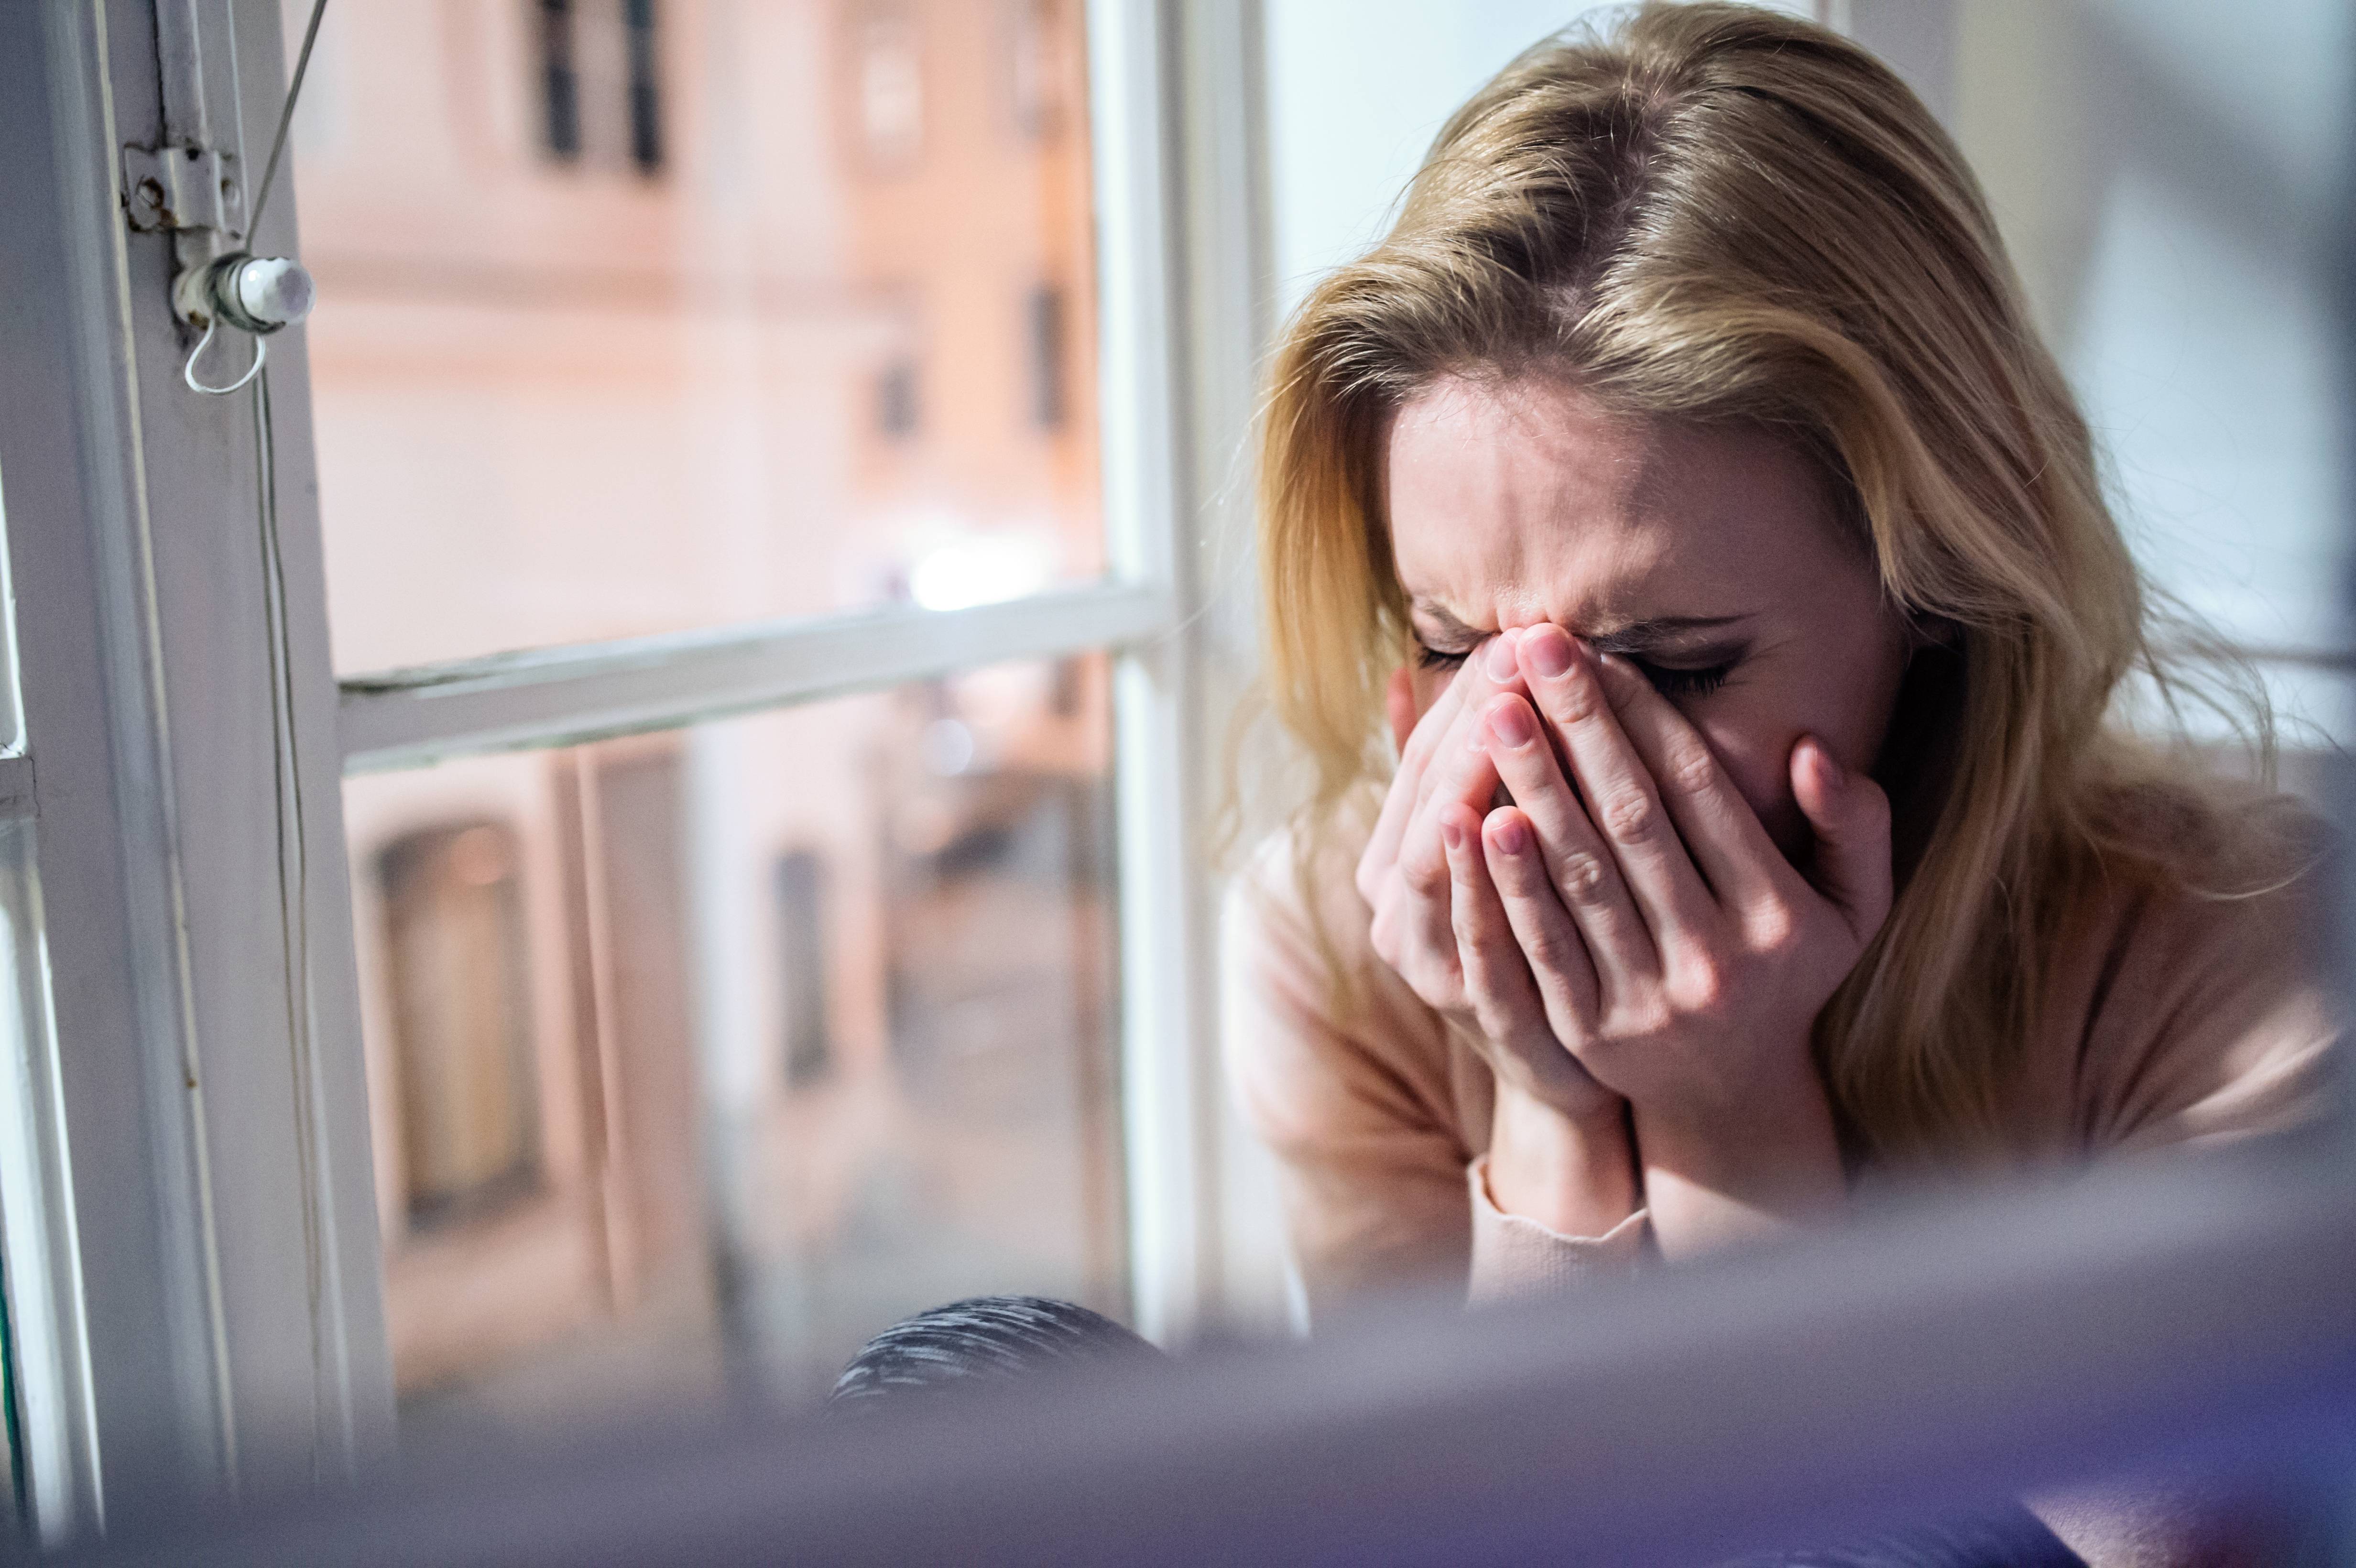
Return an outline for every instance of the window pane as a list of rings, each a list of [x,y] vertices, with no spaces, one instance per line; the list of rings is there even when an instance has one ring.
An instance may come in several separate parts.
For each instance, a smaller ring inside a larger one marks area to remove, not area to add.
[[[86,1348],[81,1341],[78,1245],[64,1199],[70,1178],[59,1103],[58,1049],[41,903],[36,824],[28,819],[0,819],[0,1279],[6,1285],[0,1307],[0,1399],[5,1399],[8,1489],[17,1520],[53,1544],[73,1527],[78,1430],[89,1396]]]
[[[2285,728],[2286,782],[2312,787],[2316,764],[2356,733],[2343,610],[2347,466],[2341,412],[2332,396],[2344,289],[2329,237],[2347,176],[2343,135],[2356,18],[2341,5],[2306,3],[2258,7],[2195,4],[1958,8],[1954,130],[1986,187],[2047,340],[2069,375],[2107,462],[2115,509],[2152,582],[2233,642],[2257,652]]]
[[[1070,1297],[1119,1316],[1127,1307],[1117,1073],[1108,667],[1095,657],[1006,667],[684,731],[354,779],[347,784],[391,1327],[411,1445],[461,1425],[537,1424],[636,1400],[764,1392],[792,1403],[816,1400],[856,1346],[898,1317],[963,1296],[1012,1291]]]
[[[1093,413],[1093,279],[1081,0],[711,3],[707,0],[541,0],[424,8],[403,0],[340,0],[326,16],[294,143],[305,256],[320,289],[308,336],[337,667],[347,671],[907,600],[945,607],[1012,597],[1103,571]],[[290,0],[290,43],[308,12]]]

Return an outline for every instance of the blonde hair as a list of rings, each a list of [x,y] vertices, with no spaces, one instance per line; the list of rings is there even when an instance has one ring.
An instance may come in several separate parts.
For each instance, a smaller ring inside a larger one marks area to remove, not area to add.
[[[1915,97],[1871,56],[1825,29],[1742,5],[1651,5],[1606,37],[1554,38],[1522,55],[1451,118],[1430,153],[1387,240],[1313,290],[1280,341],[1261,435],[1260,512],[1268,699],[1317,763],[1321,814],[1383,773],[1382,686],[1409,645],[1378,483],[1387,416],[1440,377],[1562,376],[1621,415],[1738,423],[1774,433],[1816,463],[1900,612],[1948,635],[1910,672],[1882,770],[1895,812],[1901,891],[1887,924],[1817,1021],[1816,1057],[1853,1153],[1896,1159],[1991,1147],[2046,991],[2047,960],[2093,888],[2127,865],[2188,880],[2211,863],[2224,818],[2189,773],[2109,723],[2115,691],[2138,668],[2174,690],[2154,649],[2143,585],[2105,505],[2089,432],[2058,368],[2034,332],[1991,217],[1957,150]]]

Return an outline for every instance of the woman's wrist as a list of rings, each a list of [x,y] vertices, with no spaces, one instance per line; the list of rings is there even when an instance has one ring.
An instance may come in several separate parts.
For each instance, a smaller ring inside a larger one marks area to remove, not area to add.
[[[1641,1203],[1637,1163],[1624,1101],[1601,1101],[1578,1115],[1549,1104],[1499,1078],[1487,1159],[1487,1182],[1490,1200],[1501,1212],[1531,1220],[1560,1234],[1580,1237],[1604,1235],[1633,1213]]]
[[[1716,1119],[1640,1106],[1631,1115],[1643,1153],[1643,1181],[1655,1234],[1665,1255],[1674,1258],[1826,1220],[1847,1206],[1847,1181],[1828,1100],[1812,1076],[1804,1088],[1751,1105],[1739,1118]]]

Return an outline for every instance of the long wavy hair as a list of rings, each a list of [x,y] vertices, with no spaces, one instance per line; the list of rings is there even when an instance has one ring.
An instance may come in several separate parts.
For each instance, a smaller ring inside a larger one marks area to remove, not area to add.
[[[1982,195],[1954,145],[1908,88],[1870,55],[1824,28],[1746,5],[1651,4],[1607,33],[1569,33],[1529,49],[1459,111],[1437,138],[1387,239],[1312,292],[1281,337],[1264,412],[1259,472],[1267,699],[1318,768],[1311,837],[1347,797],[1387,773],[1382,691],[1411,641],[1383,511],[1380,467],[1389,415],[1442,376],[1565,378],[1619,415],[1737,424],[1774,433],[1815,464],[1899,612],[1939,635],[1910,668],[1878,773],[1892,796],[1900,891],[1888,923],[1817,1021],[1816,1060],[1852,1152],[1861,1157],[1944,1157],[1999,1143],[2006,1099],[2072,916],[2123,867],[2198,886],[2231,823],[2186,760],[2133,738],[2115,712],[2123,680],[2140,671],[2169,706],[2179,690],[2137,571],[2106,506],[2089,431],[2055,362],[2038,337]],[[2245,683],[2240,709],[2270,747],[2262,694]]]

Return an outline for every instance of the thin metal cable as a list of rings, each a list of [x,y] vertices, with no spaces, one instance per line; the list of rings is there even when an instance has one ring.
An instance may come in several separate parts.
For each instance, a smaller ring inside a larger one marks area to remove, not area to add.
[[[320,1316],[324,1289],[324,1235],[317,1187],[317,1131],[313,1114],[315,1104],[312,968],[309,949],[307,844],[283,546],[278,526],[273,421],[267,372],[255,380],[255,446],[258,472],[259,530],[270,684],[281,932],[296,1155],[302,1175],[297,1183],[304,1231],[306,1298],[314,1378],[311,1464],[315,1481],[320,1477],[319,1382],[325,1372]]]
[[[249,242],[256,236],[274,183],[327,0],[315,0],[303,42],[278,122],[273,142],[247,224],[246,236]],[[266,341],[261,331],[253,333],[254,357],[246,372],[233,382],[218,386],[201,382],[197,379],[196,363],[212,340],[220,321],[220,305],[213,304],[203,335],[184,363],[183,379],[192,391],[209,396],[228,395],[246,386],[261,374],[266,357]]]
[[[327,0],[315,0],[262,180],[255,192],[255,199],[246,230],[249,240],[258,235],[261,220],[273,187],[273,183],[287,140],[292,122]]]

